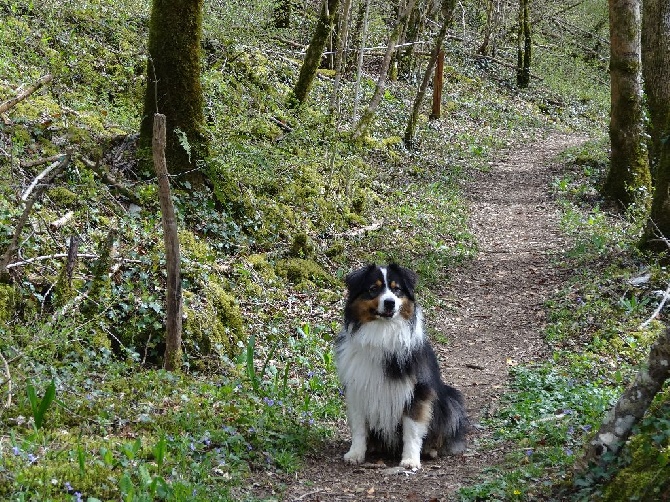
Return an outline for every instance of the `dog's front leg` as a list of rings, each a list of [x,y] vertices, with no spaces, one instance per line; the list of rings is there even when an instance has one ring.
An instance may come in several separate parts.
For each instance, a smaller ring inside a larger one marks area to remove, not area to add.
[[[348,403],[347,410],[347,414],[348,422],[352,438],[351,446],[348,452],[344,456],[345,462],[353,464],[359,464],[364,462],[367,445],[367,429],[365,416],[356,409],[356,407]]]
[[[423,440],[428,431],[428,424],[414,420],[409,416],[404,416],[402,421],[403,429],[403,444],[402,459],[399,465],[409,469],[417,469],[421,467],[420,458]]]

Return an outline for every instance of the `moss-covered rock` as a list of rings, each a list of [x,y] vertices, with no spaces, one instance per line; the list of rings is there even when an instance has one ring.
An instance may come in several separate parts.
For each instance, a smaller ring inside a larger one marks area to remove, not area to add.
[[[278,261],[275,267],[277,275],[286,279],[290,282],[297,285],[302,288],[309,288],[312,284],[325,285],[332,284],[334,280],[332,276],[325,271],[322,267],[312,260],[297,258],[292,258]]]
[[[313,256],[315,249],[315,245],[311,238],[304,232],[300,232],[294,236],[289,252],[289,256],[297,258],[309,258]]]
[[[50,199],[57,205],[63,207],[70,207],[75,206],[78,198],[78,196],[67,188],[62,186],[58,186],[50,189],[47,194]]]
[[[184,308],[186,319],[184,323],[184,343],[203,355],[209,355],[213,353],[220,352],[232,357],[236,353],[239,341],[245,340],[244,326],[242,313],[234,297],[220,285],[215,283],[210,283],[202,293],[202,296]]]

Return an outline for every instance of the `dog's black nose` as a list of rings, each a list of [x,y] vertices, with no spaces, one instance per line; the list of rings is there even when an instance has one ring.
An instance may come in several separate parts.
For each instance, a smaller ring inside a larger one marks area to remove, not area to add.
[[[385,311],[390,312],[395,310],[395,301],[392,299],[386,299],[383,304],[384,308]]]

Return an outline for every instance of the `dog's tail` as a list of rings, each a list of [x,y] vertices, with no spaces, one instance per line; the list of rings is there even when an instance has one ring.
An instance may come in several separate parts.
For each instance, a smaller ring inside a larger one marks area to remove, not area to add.
[[[460,391],[446,384],[442,383],[438,392],[439,396],[435,403],[433,411],[433,420],[432,429],[442,436],[441,447],[442,453],[454,455],[463,453],[466,448],[466,443],[465,438],[469,425],[469,420],[465,409],[463,396]]]

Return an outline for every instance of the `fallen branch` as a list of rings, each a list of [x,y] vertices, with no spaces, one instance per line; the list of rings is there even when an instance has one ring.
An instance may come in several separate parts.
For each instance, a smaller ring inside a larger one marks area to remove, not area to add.
[[[69,162],[70,156],[66,153],[57,164],[51,166],[41,173],[38,177],[43,182],[38,185],[37,181],[34,181],[21,199],[25,204],[24,210],[17,223],[11,240],[4,254],[0,260],[0,281],[6,282],[9,280],[8,273],[9,269],[8,264],[13,258],[18,249],[20,236],[27,221],[33,205],[46,189],[47,186],[62,172]]]
[[[23,194],[20,199],[20,200],[25,202],[39,182],[46,178],[50,180],[53,178],[48,178],[49,174],[55,169],[64,167],[64,161],[70,157],[66,154],[67,155],[60,155],[57,160],[44,169],[41,173],[37,175]]]
[[[8,264],[5,268],[10,269],[26,265],[40,261],[55,259],[66,258],[69,256],[68,253],[56,253],[56,254],[40,256],[35,257],[21,261]],[[89,258],[94,259],[98,258],[98,254],[83,253],[85,254],[77,254],[76,257],[79,258]]]
[[[101,167],[99,163],[94,162],[82,156],[83,163],[92,170],[99,176],[101,177],[104,183],[110,185],[129,201],[139,206],[143,204],[142,203],[138,196],[131,190],[126,187],[114,178],[108,171]]]
[[[8,100],[1,104],[0,105],[0,113],[4,113],[29,96],[46,84],[52,81],[54,77],[50,74],[47,74],[39,79],[36,84],[26,89],[15,97]]]

